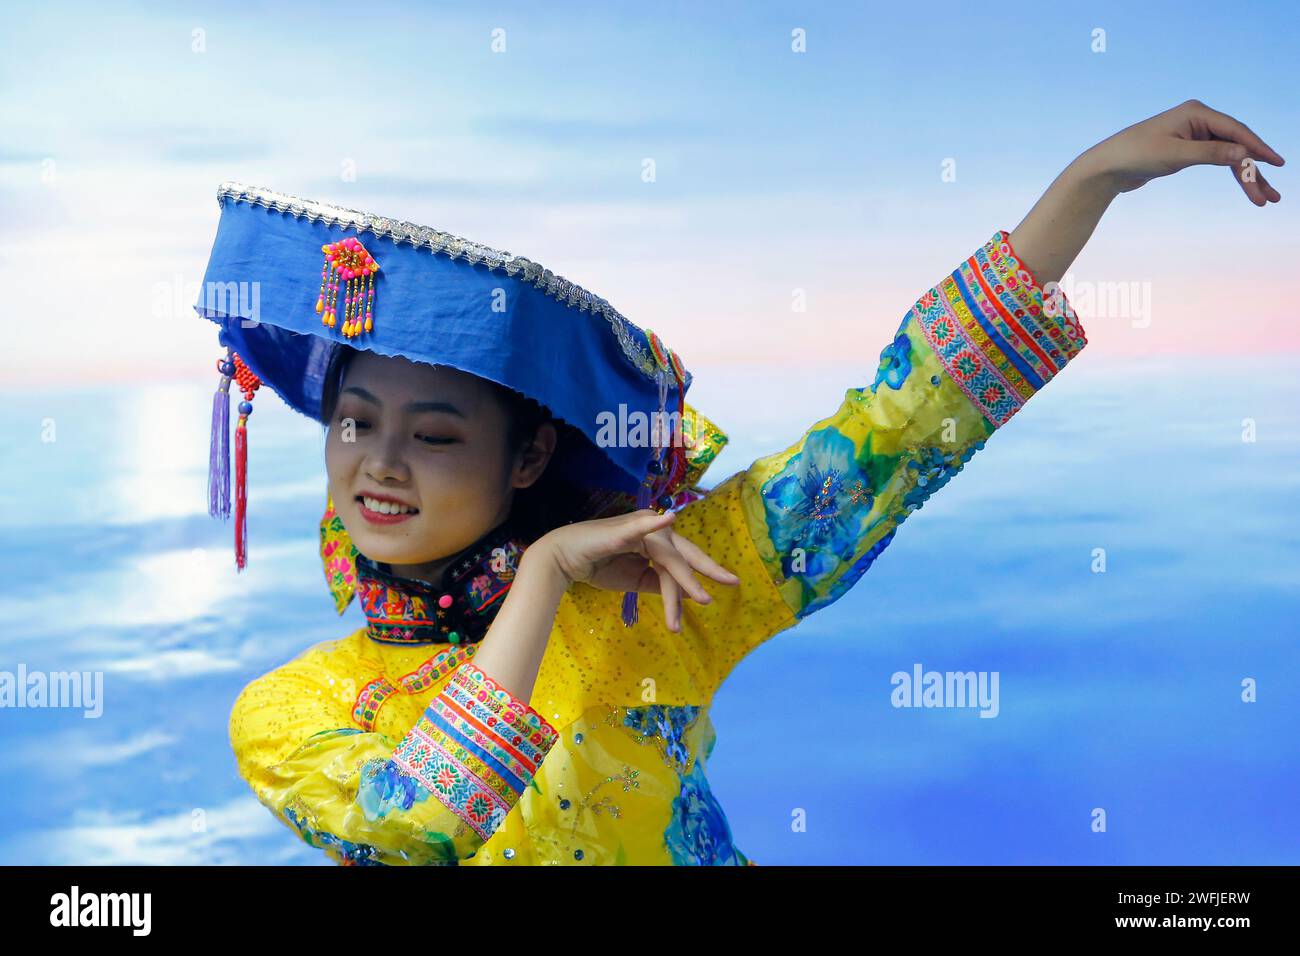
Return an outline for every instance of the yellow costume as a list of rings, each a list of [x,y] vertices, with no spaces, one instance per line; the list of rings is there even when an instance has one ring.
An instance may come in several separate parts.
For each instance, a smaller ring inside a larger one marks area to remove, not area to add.
[[[575,583],[562,599],[532,696],[526,703],[498,687],[472,664],[477,645],[406,646],[375,640],[375,624],[319,646],[246,686],[233,707],[229,732],[239,768],[261,801],[306,840],[342,863],[425,864],[746,864],[705,776],[715,737],[708,712],[714,694],[739,660],[765,640],[839,598],[886,548],[900,523],[963,467],[964,463],[1087,343],[1080,326],[1059,292],[1048,297],[1017,259],[1001,230],[916,301],[881,354],[874,382],[847,390],[841,406],[785,450],[759,459],[681,509],[673,527],[741,579],[735,587],[701,579],[714,601],[706,605],[683,600],[681,634],[664,627],[661,597],[643,594],[640,618],[629,628],[620,618],[620,594]],[[331,568],[343,531],[327,514],[321,549],[334,587],[347,589]]]

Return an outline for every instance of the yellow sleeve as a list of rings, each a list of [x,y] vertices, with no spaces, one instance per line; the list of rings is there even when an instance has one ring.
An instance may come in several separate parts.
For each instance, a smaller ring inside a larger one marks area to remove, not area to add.
[[[996,430],[1004,425],[1087,344],[1075,314],[1057,286],[1045,291],[1017,259],[1005,231],[1001,230],[917,299],[882,352],[871,383],[848,389],[838,409],[784,450],[759,459],[680,511],[673,527],[745,581],[732,587],[696,575],[714,600],[707,606],[683,599],[683,633],[675,636],[663,627],[661,598],[650,595],[649,623],[661,641],[674,643],[675,658],[690,666],[697,694],[710,696],[740,659],[769,637],[836,601],[854,585],[891,542],[900,524],[965,467]]]
[[[350,702],[340,690],[347,675],[332,673],[319,647],[247,685],[236,700],[230,719],[230,738],[240,772],[262,802],[306,841],[342,864],[443,865],[471,857],[505,819],[556,739],[556,731],[536,711],[501,687],[470,661],[457,669],[404,738],[396,742],[381,733],[363,731],[353,722]]]

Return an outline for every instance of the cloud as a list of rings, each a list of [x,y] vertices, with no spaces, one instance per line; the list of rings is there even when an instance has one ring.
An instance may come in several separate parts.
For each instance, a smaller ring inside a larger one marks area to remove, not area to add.
[[[322,853],[293,840],[291,832],[252,796],[236,798],[216,807],[147,815],[140,812],[77,811],[71,825],[30,832],[7,844],[2,855],[7,861],[27,865],[151,865],[155,866],[329,863]]]

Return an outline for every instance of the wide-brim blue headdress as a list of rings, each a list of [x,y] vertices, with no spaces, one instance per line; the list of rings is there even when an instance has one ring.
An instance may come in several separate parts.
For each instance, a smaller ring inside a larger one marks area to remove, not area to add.
[[[196,311],[217,323],[225,354],[217,363],[221,378],[214,400],[209,491],[209,513],[224,518],[230,516],[229,387],[233,380],[242,394],[235,431],[235,527],[237,568],[246,563],[246,424],[257,389],[265,383],[296,411],[322,422],[321,400],[333,352],[341,345],[458,369],[508,387],[542,404],[580,437],[561,445],[548,468],[591,493],[584,516],[594,518],[645,507],[672,508],[698,496],[697,482],[728,438],[684,401],[692,375],[652,331],[635,326],[603,299],[531,261],[427,227],[234,183],[219,187],[220,220]],[[664,421],[670,431],[654,430],[647,440],[610,439],[611,414],[623,422]],[[329,543],[339,547],[338,528]]]

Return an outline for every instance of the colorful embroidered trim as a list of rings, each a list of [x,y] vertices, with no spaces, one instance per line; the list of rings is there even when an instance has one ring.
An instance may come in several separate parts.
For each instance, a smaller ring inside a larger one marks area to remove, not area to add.
[[[369,636],[377,642],[408,644],[439,642],[457,644],[475,643],[484,637],[513,582],[526,545],[507,521],[464,551],[459,561],[445,571],[441,587],[387,572],[358,552],[352,557],[357,579],[356,590],[368,621]]]
[[[453,713],[493,729],[499,738],[508,741],[517,760],[509,761],[508,767],[514,776],[521,778],[533,775],[553,740],[554,733],[549,724],[525,703],[501,688],[472,663],[467,663],[456,671],[443,694],[443,702],[451,705],[453,709],[440,712],[451,718]]]
[[[382,705],[399,691],[407,695],[416,695],[432,687],[461,664],[471,659],[479,645],[469,644],[457,648],[445,650],[423,662],[417,669],[401,677],[396,686],[382,675],[368,682],[359,693],[354,704],[353,715],[354,722],[363,730],[370,731],[375,729],[379,711]]]
[[[527,704],[508,693],[472,663],[466,662],[456,670],[446,687],[434,699],[393,754],[394,765],[417,780],[486,841],[501,824],[559,736],[553,727]]]
[[[414,671],[405,675],[398,680],[403,693],[414,695],[428,689],[438,682],[441,678],[472,657],[479,645],[471,644],[457,648],[445,650],[424,662]]]
[[[1043,291],[1013,255],[1006,231],[1002,229],[938,285],[939,296],[932,289],[919,299],[911,311],[937,358],[969,399],[998,427],[1004,424],[1086,344],[1076,316],[1058,288],[1053,299],[1060,320],[1043,309]]]
[[[1020,261],[1010,244],[1008,231],[999,230],[991,241],[981,250],[990,261],[997,275],[1003,277],[1009,294],[1020,308],[1046,328],[1051,343],[1062,351],[1064,359],[1056,364],[1057,371],[1077,355],[1087,343],[1086,336],[1075,312],[1058,285],[1044,298],[1042,289],[1033,275]]]
[[[395,693],[396,689],[385,677],[381,676],[366,684],[359,693],[353,711],[353,721],[365,731],[373,731],[378,712],[383,703]]]
[[[327,507],[320,523],[320,553],[328,587],[334,599],[337,613],[342,614],[354,597],[357,581],[355,561],[358,553],[336,510],[331,498],[327,496]]]
[[[368,620],[371,637],[377,641],[393,643],[408,643],[437,640],[439,621],[431,616],[427,599],[421,595],[409,593],[368,576],[366,572],[360,571],[358,590],[363,610]],[[358,564],[364,563],[364,556],[358,556]]]

